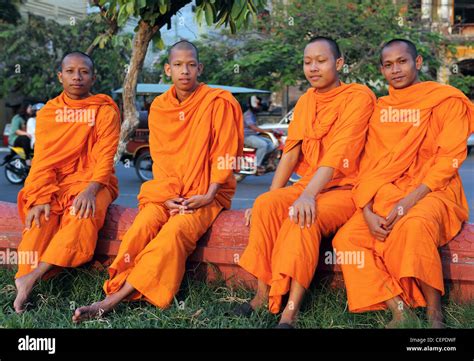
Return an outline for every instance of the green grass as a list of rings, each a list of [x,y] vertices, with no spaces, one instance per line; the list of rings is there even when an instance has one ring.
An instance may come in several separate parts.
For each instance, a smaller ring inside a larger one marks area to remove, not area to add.
[[[102,285],[107,276],[106,272],[87,268],[81,268],[73,270],[66,270],[51,280],[39,283],[32,292],[31,307],[19,316],[11,308],[16,293],[13,281],[14,270],[0,269],[0,327],[5,328],[264,328],[275,327],[279,318],[264,310],[254,313],[250,319],[232,317],[227,314],[236,303],[251,299],[252,293],[242,288],[233,289],[225,286],[224,282],[205,283],[186,276],[173,305],[168,310],[161,310],[145,302],[122,303],[118,308],[101,319],[87,321],[79,325],[74,325],[71,321],[72,312],[76,307],[89,304],[103,298]],[[305,299],[298,323],[299,328],[383,328],[390,318],[389,312],[384,311],[354,314],[348,312],[346,306],[346,296],[344,290],[331,288],[326,281],[319,281],[312,286]],[[474,328],[474,304],[459,305],[445,297],[443,304],[447,326],[454,328]],[[406,327],[427,327],[423,310],[415,310],[421,321]]]

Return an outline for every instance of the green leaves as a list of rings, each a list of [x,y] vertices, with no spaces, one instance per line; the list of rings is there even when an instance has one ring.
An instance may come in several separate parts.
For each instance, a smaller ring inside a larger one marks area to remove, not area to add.
[[[320,35],[336,39],[344,55],[347,65],[341,73],[342,81],[368,83],[380,96],[386,91],[385,84],[379,70],[379,54],[381,43],[395,37],[407,37],[416,43],[428,66],[428,71],[422,75],[425,79],[433,79],[440,64],[438,53],[447,44],[442,35],[425,31],[416,13],[408,12],[403,21],[403,26],[399,26],[400,7],[389,0],[369,1],[337,0],[339,1],[315,0],[282,3],[274,1],[271,15],[263,12],[256,14],[255,9],[259,10],[264,2],[256,0],[248,1],[233,1],[230,7],[219,7],[216,18],[217,26],[228,25],[233,35],[224,29],[219,37],[209,36],[200,43],[200,56],[207,69],[212,68],[212,73],[204,71],[202,80],[218,84],[228,84],[277,90],[286,85],[295,85],[308,86],[303,72],[302,61],[305,43],[310,37]],[[238,31],[239,26],[248,27],[250,32]],[[239,72],[233,72],[235,65],[238,65]]]
[[[16,91],[24,95],[44,101],[57,95],[62,90],[56,75],[60,59],[64,53],[74,50],[86,51],[88,46],[94,42],[99,46],[93,55],[97,70],[97,80],[94,87],[94,92],[110,93],[112,89],[122,86],[124,69],[131,46],[131,35],[114,36],[111,40],[107,35],[96,36],[105,32],[107,26],[101,17],[91,15],[82,21],[78,21],[75,26],[61,25],[53,21],[31,15],[27,21],[21,21],[15,26],[0,23],[0,46],[3,50],[0,54],[0,63],[5,65],[0,70],[0,97],[6,96]]]
[[[165,46],[164,42],[159,31],[154,35],[154,36],[152,39],[154,47],[160,50],[162,50],[166,47]]]
[[[205,17],[207,25],[210,26],[214,23],[214,17],[215,19],[213,6],[211,3],[207,2],[205,4],[204,10],[205,8]]]
[[[202,23],[204,17],[207,25],[210,26],[214,23],[216,27],[229,26],[232,34],[235,34],[239,29],[248,27],[251,25],[253,17],[259,11],[264,9],[266,1],[258,0],[238,0],[234,1],[214,0],[201,0],[196,2],[196,19],[198,23]]]

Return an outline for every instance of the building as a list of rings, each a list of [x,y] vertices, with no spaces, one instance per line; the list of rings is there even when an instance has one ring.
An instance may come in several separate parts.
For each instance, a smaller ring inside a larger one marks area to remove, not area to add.
[[[474,76],[474,0],[419,0],[417,1],[409,1],[410,5],[421,10],[421,20],[434,31],[440,32],[447,37],[450,43],[454,45],[456,49],[456,53],[450,53],[448,50],[445,55],[444,64],[438,69],[437,76],[437,81],[448,84],[450,75],[458,73],[466,75]],[[471,88],[470,98],[474,99],[474,89]]]

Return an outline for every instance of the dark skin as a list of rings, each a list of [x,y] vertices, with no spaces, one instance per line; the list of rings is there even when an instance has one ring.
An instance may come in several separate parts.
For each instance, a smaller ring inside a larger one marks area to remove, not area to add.
[[[61,66],[61,70],[58,74],[59,81],[63,84],[63,88],[66,95],[72,99],[77,100],[84,99],[91,96],[90,90],[96,78],[91,61],[87,58],[79,54],[70,54],[64,58]],[[33,287],[40,278],[54,267],[52,265],[44,262],[40,262],[37,267],[30,273],[15,280],[17,291],[17,296],[14,302],[14,309],[18,314],[24,311],[26,302]],[[97,182],[91,181],[85,189],[76,196],[72,203],[69,213],[79,219],[93,217],[95,216],[96,202],[96,195],[103,185]],[[32,206],[27,213],[25,221],[25,227],[27,231],[34,225],[41,229],[42,222],[47,222],[50,218],[51,205],[49,204],[40,204]]]
[[[340,82],[338,74],[344,64],[343,58],[336,58],[329,44],[325,41],[317,41],[307,45],[304,50],[303,69],[307,80],[317,91],[322,93],[327,92],[339,86]],[[314,224],[317,215],[316,198],[333,176],[334,168],[330,167],[319,167],[303,192],[289,209],[289,219],[302,228],[310,227]],[[285,187],[298,161],[301,150],[301,142],[287,153],[283,154],[271,184],[270,190]],[[279,323],[295,324],[306,289],[292,278],[288,302],[282,313]],[[269,286],[262,280],[258,280],[258,286],[256,295],[249,303],[254,310],[261,307],[268,301]],[[247,209],[245,214],[247,227],[251,224],[251,209]]]
[[[93,65],[89,59],[79,54],[72,54],[65,57],[61,65],[61,70],[58,74],[58,79],[63,86],[63,90],[69,98],[76,100],[84,99],[92,95],[90,91],[96,79],[96,76],[93,70]],[[95,200],[97,192],[102,188],[102,184],[95,182],[90,182],[86,189],[77,195],[72,204],[70,215],[75,215],[80,219],[95,215]],[[50,208],[50,204],[34,205],[29,211],[26,217],[26,229],[30,229],[34,221],[38,227],[41,227],[41,215],[44,214],[44,220],[49,221]]]
[[[175,86],[177,99],[180,103],[186,100],[196,90],[199,85],[198,77],[201,75],[204,67],[203,64],[198,61],[196,52],[192,46],[186,44],[182,44],[171,50],[168,61],[164,66],[164,70],[167,76],[171,77],[172,82]],[[171,199],[165,202],[165,206],[169,209],[171,216],[179,213],[183,214],[192,213],[197,209],[206,206],[212,202],[220,186],[219,184],[214,183],[209,186],[207,193],[203,195],[196,195],[187,199],[180,197]]]
[[[420,55],[415,58],[410,54],[407,44],[400,42],[396,42],[385,48],[382,52],[382,59],[380,70],[391,87],[398,89],[403,89],[413,85],[419,83],[418,73],[422,66],[423,59]],[[426,184],[421,184],[397,203],[385,218],[378,215],[373,211],[373,199],[363,208],[363,214],[370,231],[375,238],[379,241],[384,242],[400,219],[404,217],[414,205],[432,191]],[[418,279],[422,291],[427,303],[427,313],[428,319],[433,328],[443,328],[444,326],[441,305],[441,292]],[[408,306],[402,302],[401,297],[397,296],[385,302],[392,313],[393,318],[386,328],[398,327],[406,320],[414,317]]]
[[[190,45],[182,44],[171,51],[168,63],[164,66],[165,73],[171,78],[176,89],[176,95],[177,99],[180,103],[184,101],[192,95],[199,85],[198,78],[203,69],[203,65],[198,62],[195,50]],[[129,282],[125,282],[121,289],[117,292],[108,296],[103,300],[77,309],[72,316],[72,322],[77,323],[93,317],[99,317],[109,312],[136,290]],[[178,197],[169,200],[164,203],[170,212],[170,216],[193,213],[198,209],[212,203],[221,185],[213,182],[209,187],[207,193],[203,195],[196,195],[188,198]]]

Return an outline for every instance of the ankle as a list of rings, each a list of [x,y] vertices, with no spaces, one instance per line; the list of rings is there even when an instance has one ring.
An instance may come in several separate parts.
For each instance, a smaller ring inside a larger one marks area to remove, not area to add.
[[[285,308],[282,313],[281,316],[280,323],[287,323],[293,325],[296,321],[298,316],[298,312],[294,310],[289,310],[286,308]]]

